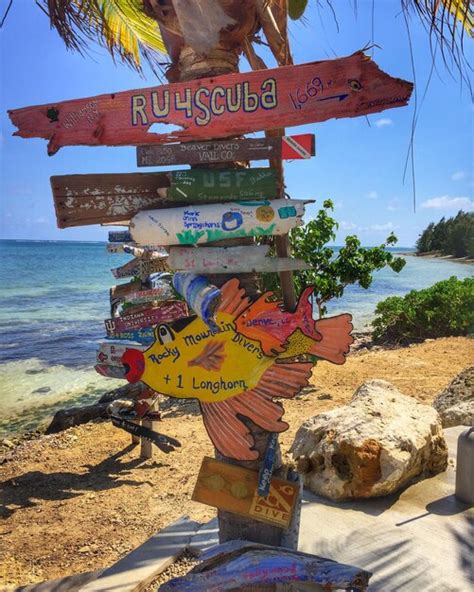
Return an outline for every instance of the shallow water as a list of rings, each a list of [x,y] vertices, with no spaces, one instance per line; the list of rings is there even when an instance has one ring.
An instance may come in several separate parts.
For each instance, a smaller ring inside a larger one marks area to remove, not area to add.
[[[101,393],[121,385],[123,381],[108,379],[98,375],[94,370],[96,342],[104,336],[103,320],[109,316],[109,288],[116,282],[109,270],[126,262],[130,257],[126,255],[108,254],[103,243],[0,241],[0,432],[12,432],[35,428],[38,424],[61,407],[95,401]],[[413,289],[420,289],[453,275],[462,278],[473,275],[473,267],[450,261],[407,257],[407,264],[401,273],[397,274],[388,269],[378,272],[370,289],[348,288],[343,298],[329,304],[329,313],[348,312],[353,313],[355,329],[363,329],[372,319],[376,303],[390,295],[402,295]]]

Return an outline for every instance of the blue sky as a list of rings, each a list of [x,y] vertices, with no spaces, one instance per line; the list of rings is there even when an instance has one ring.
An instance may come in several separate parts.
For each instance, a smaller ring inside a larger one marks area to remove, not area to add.
[[[295,133],[312,132],[316,134],[317,156],[311,160],[290,162],[285,167],[288,192],[293,198],[315,198],[317,203],[307,209],[309,218],[325,198],[331,198],[336,205],[335,216],[341,225],[336,242],[340,244],[345,235],[357,233],[365,245],[379,244],[393,229],[401,246],[412,246],[418,235],[430,221],[453,215],[460,209],[472,209],[473,173],[472,161],[473,109],[469,94],[439,60],[419,117],[415,141],[417,210],[413,211],[410,175],[403,184],[403,172],[414,111],[414,100],[408,107],[388,110],[369,117],[370,126],[364,117],[326,122],[287,130]],[[88,59],[67,51],[55,31],[50,30],[48,20],[32,0],[14,2],[4,28],[0,32],[0,126],[0,237],[7,238],[76,240],[106,240],[107,229],[97,226],[58,230],[56,224],[49,179],[51,175],[137,171],[134,147],[65,147],[52,157],[47,157],[45,140],[12,138],[13,127],[5,113],[8,109],[155,85],[157,79],[147,70],[145,79],[124,65],[114,63],[105,51],[96,46]],[[295,64],[347,55],[367,45],[372,40],[371,0],[359,0],[357,18],[346,0],[338,0],[338,29],[328,8],[319,12],[313,0],[307,13],[307,24],[291,24],[290,35]],[[374,57],[379,66],[393,76],[413,80],[406,30],[398,0],[380,0],[375,3],[374,40],[380,47],[374,49]],[[419,104],[430,72],[431,60],[427,33],[413,16],[411,26]],[[474,43],[466,35],[465,42],[472,62]],[[0,15],[4,12],[8,1],[0,0]],[[273,65],[271,58],[263,52],[268,65]],[[241,70],[249,69],[242,59]]]

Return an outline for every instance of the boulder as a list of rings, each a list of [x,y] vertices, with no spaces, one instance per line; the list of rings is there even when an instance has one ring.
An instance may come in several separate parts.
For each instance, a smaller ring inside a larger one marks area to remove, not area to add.
[[[438,413],[430,406],[421,404],[411,397],[403,395],[391,384],[382,380],[371,380],[359,387],[352,397],[350,404],[313,417],[305,421],[297,431],[291,450],[299,471],[303,475],[305,486],[315,493],[334,500],[383,496],[398,490],[416,477],[432,475],[445,470],[447,466],[447,448]]]
[[[433,406],[437,410],[441,417],[443,427],[446,428],[461,425],[471,426],[473,424],[474,412],[474,365],[466,368],[454,378],[448,386],[438,394],[433,402]]]

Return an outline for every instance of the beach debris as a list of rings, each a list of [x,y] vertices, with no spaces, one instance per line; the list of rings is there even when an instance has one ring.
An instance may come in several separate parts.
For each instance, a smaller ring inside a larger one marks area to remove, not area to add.
[[[433,402],[433,407],[437,410],[441,417],[443,428],[446,428],[461,425],[472,426],[474,418],[474,366],[469,366],[463,370],[453,379],[449,385],[438,394]]]
[[[433,475],[445,470],[447,466],[447,448],[438,414],[432,407],[421,404],[411,397],[403,395],[391,384],[383,380],[371,380],[360,386],[355,392],[349,404],[313,417],[305,421],[297,431],[291,450],[299,472],[304,476],[304,483],[312,492],[334,500],[383,496],[397,491],[416,477]]]

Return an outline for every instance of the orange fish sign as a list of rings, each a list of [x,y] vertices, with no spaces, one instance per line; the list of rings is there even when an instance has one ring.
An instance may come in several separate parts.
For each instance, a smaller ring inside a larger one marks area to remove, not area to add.
[[[392,77],[380,70],[376,64],[361,51],[347,57],[273,69],[227,75],[197,80],[22,108],[9,111],[10,119],[19,128],[15,134],[25,138],[40,137],[49,140],[48,153],[53,154],[64,145],[137,145],[199,140],[240,135],[260,130],[301,125],[337,118],[360,116],[406,105],[412,92],[413,84]],[[179,129],[173,132],[156,133],[150,127],[159,123],[176,125]]]
[[[199,400],[205,426],[215,447],[225,456],[241,460],[255,460],[259,453],[253,449],[253,438],[239,416],[247,417],[267,431],[283,432],[289,425],[281,420],[284,412],[281,404],[273,401],[273,397],[293,398],[308,382],[316,357],[338,364],[342,364],[353,340],[351,318],[348,314],[314,321],[312,317],[313,303],[313,287],[304,291],[294,314],[282,312],[282,302],[270,301],[270,294],[265,294],[252,304],[240,287],[238,279],[232,279],[221,288],[222,300],[215,316],[217,328],[212,330],[201,319],[194,317],[158,325],[155,331],[155,341],[145,352],[129,349],[123,354],[122,361],[127,371],[126,378],[131,382],[141,381],[154,390],[168,396],[180,398],[195,398]]]

